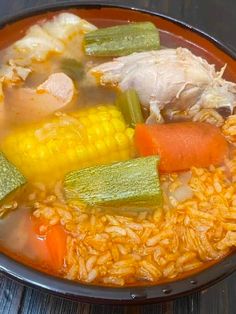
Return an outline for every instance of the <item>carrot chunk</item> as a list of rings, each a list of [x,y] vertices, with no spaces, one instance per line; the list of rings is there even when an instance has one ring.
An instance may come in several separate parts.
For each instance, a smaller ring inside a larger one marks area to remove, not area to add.
[[[31,216],[30,215],[27,236],[28,234],[28,244],[31,251],[32,251],[36,261],[41,264],[46,265],[51,268],[50,255],[49,257],[48,247],[47,249],[45,238],[46,240],[46,234],[41,232],[40,233],[40,228],[44,223],[42,219],[38,219],[33,216]]]
[[[40,218],[40,219],[30,216],[29,237],[29,241],[33,251],[34,251],[37,258],[39,262],[45,264],[48,268],[56,273],[60,272],[63,266],[66,253],[66,249],[67,235],[65,229],[60,225],[48,226],[48,222],[45,220]],[[46,230],[41,231],[41,226],[45,226]]]
[[[207,167],[211,165],[220,165],[229,152],[228,143],[218,128],[208,123],[192,122],[179,122],[181,123],[176,123],[153,125],[137,124],[135,131],[135,141],[138,152],[141,156],[158,155],[160,156],[160,161],[159,170],[162,172],[169,172],[187,170],[193,166],[198,167]]]
[[[46,238],[46,243],[49,253],[51,261],[51,266],[52,266],[54,270],[59,271],[63,266],[64,260],[66,253],[66,244],[67,236],[65,231],[63,227],[59,225],[55,225],[55,226],[50,227],[47,233]]]

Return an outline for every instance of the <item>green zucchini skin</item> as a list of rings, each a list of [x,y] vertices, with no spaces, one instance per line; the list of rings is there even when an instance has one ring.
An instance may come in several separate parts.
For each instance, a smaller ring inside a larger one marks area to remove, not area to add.
[[[19,172],[17,168],[6,159],[4,155],[0,152],[0,201],[4,200],[8,195],[26,183],[26,180],[24,176]]]
[[[97,166],[83,169],[69,173],[65,178],[64,183],[64,189],[66,198],[68,201],[81,202],[91,206],[120,207],[135,208],[138,210],[145,208],[160,206],[162,203],[162,198],[157,167],[159,162],[159,156],[152,156],[150,157],[146,157],[138,158],[123,162],[121,162],[110,165]]]
[[[85,34],[84,41],[85,53],[90,56],[101,57],[115,57],[122,56],[130,54],[134,52],[139,52],[151,50],[155,50],[160,49],[160,41],[159,32],[153,23],[149,22],[135,22],[125,25],[121,25],[98,29]]]

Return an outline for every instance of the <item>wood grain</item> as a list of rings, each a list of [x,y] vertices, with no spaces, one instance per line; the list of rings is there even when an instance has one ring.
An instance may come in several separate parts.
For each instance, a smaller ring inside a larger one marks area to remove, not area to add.
[[[48,313],[53,314],[69,313],[88,314],[175,314],[235,314],[236,280],[236,274],[233,274],[227,279],[206,290],[167,303],[151,305],[128,307],[82,304],[77,302],[73,302],[38,291],[40,290],[25,287],[15,282],[0,275],[0,314],[13,314],[17,313],[42,314]]]
[[[232,314],[236,313],[235,305],[236,291],[236,274],[233,274],[227,279],[208,289],[201,292],[166,303],[161,304],[130,307],[91,305],[68,301],[21,285],[0,275],[0,314],[13,314],[18,313],[41,314],[59,314],[63,313],[96,314],[204,314]],[[129,5],[159,12],[184,21],[194,26],[215,36],[236,52],[236,37],[234,33],[236,29],[236,0],[170,0],[138,0],[128,1],[121,0],[105,1],[102,2],[117,4]],[[58,0],[0,0],[0,17],[20,11],[26,8],[38,6],[44,4],[66,2]],[[100,1],[88,1],[100,3]],[[68,3],[73,1],[67,0]]]

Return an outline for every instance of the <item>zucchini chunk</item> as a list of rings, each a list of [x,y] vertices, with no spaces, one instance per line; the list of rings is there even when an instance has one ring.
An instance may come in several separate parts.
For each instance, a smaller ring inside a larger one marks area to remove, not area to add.
[[[92,206],[118,207],[142,209],[161,205],[162,201],[162,196],[157,168],[159,161],[159,156],[152,156],[150,157],[143,157],[121,162],[115,163],[111,165],[102,165],[71,172],[65,177],[64,184],[65,195],[67,200],[86,204]]]

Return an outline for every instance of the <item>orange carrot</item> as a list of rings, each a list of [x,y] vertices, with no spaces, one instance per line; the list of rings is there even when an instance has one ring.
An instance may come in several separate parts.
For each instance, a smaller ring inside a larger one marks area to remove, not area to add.
[[[65,231],[63,227],[59,225],[55,225],[55,226],[50,227],[47,233],[46,238],[46,243],[49,253],[51,261],[51,266],[52,266],[54,270],[59,271],[63,266],[64,260],[66,253],[66,244],[67,236]]]
[[[67,237],[66,233],[64,229],[61,225],[48,226],[44,232],[41,231],[40,228],[42,225],[47,227],[48,222],[44,220],[35,218],[33,215],[31,218],[31,222],[29,230],[29,238],[31,246],[40,262],[44,264],[52,270],[56,272],[60,271],[63,265],[66,252],[66,241]]]
[[[46,233],[42,234],[40,231],[40,227],[43,223],[41,219],[38,219],[33,216],[30,216],[29,220],[28,233],[27,231],[28,239],[28,244],[34,255],[38,263],[43,264],[47,264],[45,265],[50,266],[48,262],[50,258],[46,244]]]
[[[223,161],[229,150],[227,142],[218,128],[208,123],[192,122],[179,122],[181,123],[176,123],[153,125],[140,124],[136,126],[135,137],[136,146],[138,151],[141,156],[156,155],[160,155],[160,163],[159,170],[162,172],[169,172],[187,170],[193,166],[198,167],[207,167],[211,165],[220,165]]]

